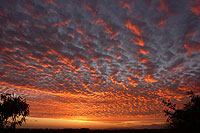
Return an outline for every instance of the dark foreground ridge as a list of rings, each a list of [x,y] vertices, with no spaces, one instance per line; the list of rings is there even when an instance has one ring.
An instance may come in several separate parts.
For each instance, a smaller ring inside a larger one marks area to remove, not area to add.
[[[14,129],[16,130],[4,129],[5,130],[1,129],[0,132],[1,133],[185,133],[189,132],[191,133],[195,132],[199,132],[198,131],[188,130],[181,130],[165,129],[138,129],[122,130],[92,130],[85,128],[87,129],[83,128],[85,129]]]

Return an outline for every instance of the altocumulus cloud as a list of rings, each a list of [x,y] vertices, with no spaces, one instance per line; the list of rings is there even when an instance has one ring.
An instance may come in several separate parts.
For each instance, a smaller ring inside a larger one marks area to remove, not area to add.
[[[199,94],[200,78],[200,0],[178,0],[174,1],[166,0],[81,0],[74,1],[70,0],[2,0],[0,6],[0,92],[14,92],[25,97],[29,102],[31,106],[31,116],[36,117],[71,118],[82,116],[93,119],[107,118],[120,116],[124,118],[131,119],[135,117],[158,115],[162,114],[162,99],[172,98],[176,102],[185,100],[185,92],[191,90]],[[191,86],[196,85],[196,90]]]

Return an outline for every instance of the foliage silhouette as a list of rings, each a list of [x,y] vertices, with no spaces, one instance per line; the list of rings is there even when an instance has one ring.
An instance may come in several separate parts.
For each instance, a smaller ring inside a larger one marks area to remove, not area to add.
[[[1,129],[6,128],[10,128],[15,129],[16,127],[16,125],[22,125],[22,123],[26,121],[25,117],[29,115],[29,104],[26,103],[26,100],[19,96],[17,97],[14,96],[14,93],[13,95],[9,94],[1,94],[0,111],[0,127]]]
[[[199,129],[200,127],[200,96],[196,95],[195,96],[193,92],[190,92],[190,101],[188,103],[184,104],[182,109],[178,109],[176,108],[176,104],[172,104],[170,100],[166,101],[163,101],[164,105],[167,106],[168,109],[164,110],[166,116],[168,116],[167,120],[169,129],[170,128],[177,129]]]

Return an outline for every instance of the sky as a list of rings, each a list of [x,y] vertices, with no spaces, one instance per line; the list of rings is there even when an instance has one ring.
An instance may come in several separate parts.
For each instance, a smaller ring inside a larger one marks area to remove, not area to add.
[[[166,118],[163,112],[164,107],[162,101],[169,99],[174,103],[180,105],[188,100],[186,92],[191,90],[197,94],[200,94],[200,0],[0,0],[0,93],[12,93],[22,96],[30,106],[30,114],[26,124],[22,127],[39,128],[99,128],[103,129],[112,128],[141,128],[145,127],[154,128],[158,125],[165,123]]]

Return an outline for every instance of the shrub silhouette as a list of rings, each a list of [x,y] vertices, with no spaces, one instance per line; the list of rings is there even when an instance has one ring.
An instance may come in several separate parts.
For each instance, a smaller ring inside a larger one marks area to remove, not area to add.
[[[176,108],[176,104],[172,104],[170,100],[166,101],[163,101],[163,102],[168,109],[164,110],[166,116],[168,116],[167,120],[169,128],[178,129],[191,129],[191,128],[195,129],[200,128],[200,96],[196,95],[195,96],[193,92],[190,92],[190,101],[188,103],[184,104],[182,109],[178,109]]]
[[[0,111],[0,128],[15,128],[17,124],[21,126],[23,122],[25,122],[26,119],[25,118],[28,114],[29,116],[29,104],[26,103],[25,99],[24,99],[21,97],[20,96],[16,97],[14,95],[8,94],[1,94]]]

